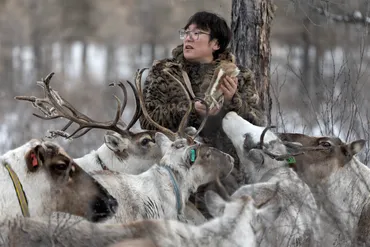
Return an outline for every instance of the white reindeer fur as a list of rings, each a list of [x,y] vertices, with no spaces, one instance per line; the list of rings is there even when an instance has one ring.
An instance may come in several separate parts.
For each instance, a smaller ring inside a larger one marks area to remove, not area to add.
[[[82,168],[86,171],[89,172],[102,170],[102,165],[98,161],[98,156],[101,161],[109,170],[123,172],[129,174],[139,174],[149,169],[151,166],[159,161],[161,157],[159,147],[154,143],[152,143],[147,147],[153,150],[146,155],[136,154],[134,149],[137,149],[136,145],[139,145],[132,140],[126,137],[123,137],[116,133],[112,134],[105,134],[105,143],[96,150],[93,150],[89,153],[79,158],[75,158],[74,161]],[[114,151],[107,146],[111,142],[111,138],[115,138],[117,143],[117,147],[115,147],[117,152],[127,152],[127,158],[119,157],[117,155]],[[132,134],[139,134],[140,132],[144,132],[144,130],[137,130]],[[157,148],[158,155],[155,153]]]
[[[36,140],[32,140],[15,149],[9,151],[0,157],[0,186],[1,190],[0,197],[0,221],[7,217],[13,217],[22,214],[15,189],[11,178],[8,171],[3,164],[3,161],[8,162],[20,180],[28,200],[29,211],[31,216],[35,216],[50,215],[54,206],[53,204],[51,192],[51,182],[48,178],[47,174],[44,172],[29,173],[27,170],[27,166],[25,160],[26,153],[33,147],[41,143]]]
[[[302,164],[297,173],[298,177],[309,187],[311,192],[315,199],[317,206],[317,224],[319,225],[315,238],[318,239],[320,246],[370,246],[370,223],[366,223],[370,218],[370,199],[369,195],[370,187],[370,168],[359,161],[355,156],[346,164],[338,164],[334,155],[332,161],[321,161],[321,169],[318,164]],[[243,149],[242,140],[244,134],[250,134],[251,142],[258,143],[260,135],[265,127],[255,126],[244,120],[235,113],[231,112],[226,115],[223,121],[223,126],[226,132],[236,145],[238,152]],[[268,130],[263,141],[268,144],[275,141],[280,142],[279,138],[272,132]],[[354,154],[360,152],[363,146],[359,144],[354,144]],[[320,170],[324,169],[329,175],[324,178]],[[259,177],[257,171],[251,169],[250,171],[255,173],[251,177]],[[306,153],[315,157],[315,152],[310,151]],[[294,188],[298,183],[290,185],[290,188]],[[284,183],[290,182],[283,179]],[[361,223],[360,216],[364,219]],[[359,237],[363,240],[358,242]],[[359,231],[363,235],[359,236]],[[277,176],[275,179],[280,180]]]
[[[169,166],[177,178],[178,187],[181,192],[181,198],[182,210],[179,216],[185,221],[184,210],[191,192],[195,192],[199,186],[208,182],[212,181],[209,173],[199,165],[194,165],[188,168],[186,164],[189,145],[185,145],[186,139],[176,142],[181,143],[182,147],[172,147],[172,142],[164,134],[157,132],[155,138],[164,155],[159,165],[155,165],[145,172],[138,175],[127,174],[118,172],[100,171],[92,174],[94,178],[112,194],[117,200],[119,205],[115,216],[104,223],[126,223],[134,220],[151,218],[154,219],[178,219],[178,214],[176,204],[176,198],[173,185],[168,172],[163,166]],[[230,159],[231,164],[222,164],[226,167],[232,169],[233,163],[233,158],[226,154]],[[218,169],[215,163],[214,169]]]
[[[288,165],[285,161],[278,161],[271,158],[259,149],[251,149],[247,145],[256,146],[260,141],[260,137],[265,127],[256,126],[241,117],[234,112],[230,112],[223,118],[223,128],[228,137],[231,139],[237,151],[241,164],[246,169],[246,173],[250,175],[252,184],[241,186],[232,196],[236,197],[247,194],[252,196],[255,201],[262,203],[270,197],[276,198],[267,204],[276,207],[282,205],[282,210],[279,216],[274,222],[270,222],[266,227],[266,232],[262,231],[257,234],[257,243],[261,246],[317,246],[317,240],[319,237],[319,222],[316,215],[318,211],[315,200],[309,188]],[[280,155],[287,152],[286,148],[276,135],[270,131],[267,131],[264,140],[268,150],[273,153]],[[245,138],[249,139],[245,144]]]
[[[146,244],[153,243],[152,246],[171,247],[199,246],[212,247],[216,246],[225,247],[252,247],[256,246],[256,242],[254,232],[264,220],[273,220],[276,216],[276,209],[271,208],[255,209],[253,200],[249,197],[238,198],[228,202],[223,201],[216,193],[209,191],[206,194],[206,203],[211,213],[214,214],[215,218],[199,226],[188,225],[174,220],[151,220],[137,221],[124,225],[92,224],[85,222],[70,225],[67,227],[62,227],[55,224],[50,225],[46,222],[35,219],[17,219],[6,226],[11,225],[10,242],[14,246],[20,246],[26,244],[30,247],[48,246],[63,247],[94,247],[113,246],[126,246],[121,241],[126,240],[125,242],[132,240],[143,243],[144,242],[139,240],[147,239]]]

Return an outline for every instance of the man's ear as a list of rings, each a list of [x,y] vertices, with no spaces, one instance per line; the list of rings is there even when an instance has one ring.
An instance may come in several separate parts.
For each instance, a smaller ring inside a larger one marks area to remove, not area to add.
[[[217,39],[215,39],[211,41],[213,51],[216,51],[220,49],[220,47],[219,43]]]
[[[45,151],[41,145],[37,145],[29,150],[26,154],[25,156],[25,160],[27,165],[28,170],[31,172],[35,172],[44,164],[45,160]]]

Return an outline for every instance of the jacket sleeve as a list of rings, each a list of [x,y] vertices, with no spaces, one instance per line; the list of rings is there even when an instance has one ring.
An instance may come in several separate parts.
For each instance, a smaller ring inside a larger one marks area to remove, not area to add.
[[[186,100],[185,93],[179,84],[162,71],[163,67],[162,61],[153,65],[149,72],[144,84],[143,95],[144,93],[144,104],[149,115],[152,119],[160,125],[176,132],[183,117],[188,109],[189,105],[188,101]],[[141,129],[152,130],[156,128],[142,115],[140,118]],[[198,117],[193,109],[189,119],[188,126],[198,127]],[[177,78],[181,79],[178,74],[173,73]],[[177,72],[175,67],[172,72]]]
[[[260,126],[264,126],[265,122],[263,109],[261,108],[259,95],[257,90],[253,72],[248,69],[244,68],[240,68],[241,72],[238,78],[238,89],[231,101],[224,105],[225,112],[234,111],[239,115],[250,122],[256,125]]]

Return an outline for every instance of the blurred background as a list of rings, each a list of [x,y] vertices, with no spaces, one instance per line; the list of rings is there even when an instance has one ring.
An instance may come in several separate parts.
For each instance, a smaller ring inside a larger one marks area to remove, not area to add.
[[[43,96],[42,89],[35,83],[51,72],[56,72],[50,84],[80,111],[98,121],[113,119],[116,105],[113,94],[122,98],[122,92],[116,88],[108,87],[109,83],[120,80],[133,80],[136,69],[150,66],[153,60],[170,56],[173,48],[182,41],[178,39],[178,29],[183,27],[189,17],[199,10],[213,11],[225,17],[230,24],[232,0],[13,0],[0,0],[0,149],[1,153],[21,145],[32,138],[38,138],[48,134],[48,130],[59,129],[66,124],[66,120],[54,120],[44,121],[33,116],[32,112],[39,113],[29,103],[16,101],[14,95],[32,95]],[[369,106],[370,95],[369,66],[370,59],[368,32],[370,2],[366,0],[299,1],[285,0],[274,0],[277,8],[271,29],[271,95],[273,100],[272,123],[278,126],[278,131],[292,131],[318,135],[336,135],[348,142],[361,138],[369,140],[370,113]],[[69,141],[58,138],[58,142],[75,158],[103,145],[103,130],[93,130],[81,138]],[[128,123],[133,113],[134,108],[133,99],[129,96],[129,104],[124,114],[124,120]],[[368,143],[366,150],[361,157],[367,162],[369,152]]]

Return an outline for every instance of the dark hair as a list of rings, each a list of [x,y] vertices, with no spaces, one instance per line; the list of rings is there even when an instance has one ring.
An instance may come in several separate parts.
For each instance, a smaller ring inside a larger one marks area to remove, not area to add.
[[[216,51],[213,54],[214,59],[218,58],[219,54],[223,53],[228,46],[231,40],[232,35],[231,30],[227,24],[225,19],[214,13],[209,12],[205,11],[201,11],[196,13],[190,17],[187,23],[183,29],[187,29],[190,25],[195,24],[198,28],[206,31],[210,31],[210,40],[217,39],[220,48]]]

